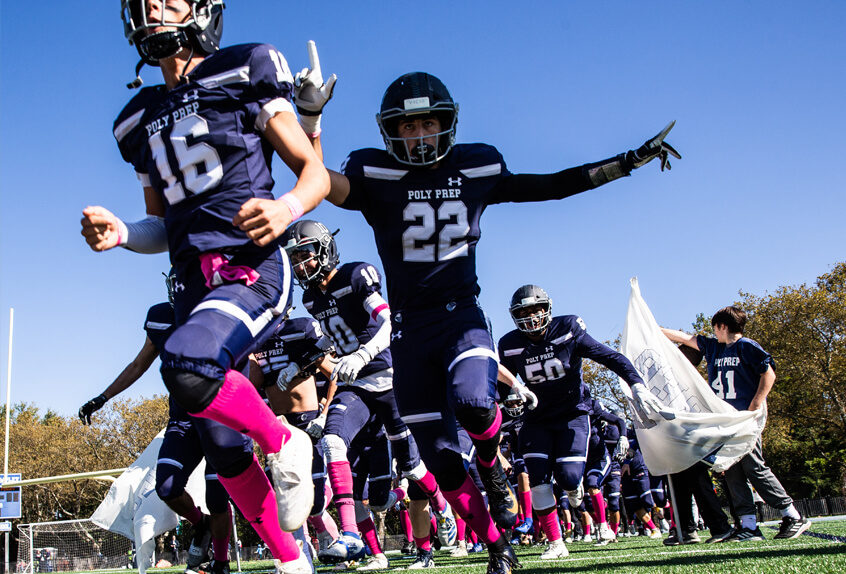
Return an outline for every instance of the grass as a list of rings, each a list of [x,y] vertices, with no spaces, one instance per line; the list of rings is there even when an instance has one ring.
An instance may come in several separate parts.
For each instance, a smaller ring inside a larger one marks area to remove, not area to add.
[[[702,544],[671,547],[664,546],[660,540],[650,540],[644,537],[621,538],[619,542],[603,546],[581,543],[569,543],[570,556],[566,559],[551,561],[539,561],[542,546],[516,548],[523,567],[514,574],[534,574],[563,572],[599,574],[702,574],[846,574],[846,520],[830,521],[816,520],[808,532],[794,540],[773,540],[776,529],[761,525],[767,540],[761,542],[731,543],[710,545]],[[470,554],[468,558],[451,558],[446,551],[435,552],[436,570],[458,574],[482,574],[486,571],[487,553]],[[273,563],[266,560],[241,563],[244,572],[273,572]],[[403,569],[412,562],[412,558],[389,554],[391,570]],[[152,573],[182,573],[185,567],[147,570]],[[333,572],[333,567],[319,565],[317,571],[322,574]],[[232,573],[237,570],[232,562]]]

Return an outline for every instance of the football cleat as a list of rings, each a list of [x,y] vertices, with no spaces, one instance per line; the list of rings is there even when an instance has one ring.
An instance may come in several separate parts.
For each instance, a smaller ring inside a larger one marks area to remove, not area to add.
[[[487,468],[482,465],[477,466],[478,472],[487,492],[491,516],[498,527],[507,530],[515,526],[519,509],[518,500],[514,491],[508,481],[501,463],[497,457],[492,467]]]
[[[573,530],[572,528],[568,529],[564,529],[564,539],[565,543],[572,543],[574,539],[574,535]]]
[[[757,525],[755,529],[751,529],[743,527],[736,529],[726,541],[727,542],[740,542],[763,541],[764,537]]]
[[[534,526],[532,517],[526,517],[522,523],[517,526],[514,530],[522,534],[528,534],[533,530]]]
[[[577,538],[577,541],[583,543],[590,543],[594,542],[590,534],[585,534],[580,537]]]
[[[278,559],[274,560],[275,574],[313,574],[313,568],[306,555],[301,550],[299,557],[293,561],[283,562]]]
[[[468,552],[479,553],[479,552],[483,552],[485,549],[485,545],[481,542],[476,542],[472,547],[472,549],[468,548]]]
[[[325,551],[334,541],[332,536],[327,530],[317,534],[318,542],[318,552]]]
[[[550,543],[545,551],[540,556],[540,560],[551,560],[569,557],[569,552],[562,539],[558,539]]]
[[[450,557],[464,557],[468,556],[468,549],[465,541],[459,541],[456,547],[450,551]]]
[[[423,569],[434,568],[435,564],[433,558],[433,552],[430,550],[425,550],[418,548],[416,558],[406,569]]]
[[[308,517],[313,504],[314,488],[311,476],[312,454],[313,447],[310,437],[304,432],[288,424],[283,415],[277,418],[292,434],[279,452],[267,455],[267,464],[270,468],[277,504],[280,527],[283,531],[292,532],[300,528]]]
[[[659,539],[663,538],[661,531],[657,528],[654,529],[648,530],[647,535],[650,539]]]
[[[366,562],[361,565],[358,569],[359,571],[380,570],[389,568],[389,562],[385,554],[380,553],[373,556]]]
[[[416,550],[414,542],[410,540],[406,540],[403,545],[400,551],[402,555],[414,555]]]
[[[598,541],[607,543],[608,542],[616,539],[616,535],[606,522],[604,522],[599,525],[598,537]]]
[[[453,513],[448,503],[442,512],[434,512],[435,516],[437,528],[437,536],[442,546],[454,546],[457,541],[457,528]]]
[[[668,532],[670,528],[669,524],[666,519],[661,518],[659,522],[659,526],[661,533]]]
[[[336,564],[347,561],[359,560],[364,557],[366,553],[364,544],[358,534],[352,532],[344,531],[326,550],[318,553],[318,558],[321,563],[330,564]]]
[[[514,567],[520,567],[519,561],[513,549],[510,545],[506,544],[502,551],[498,552],[489,547],[489,558],[487,570],[487,574],[511,574]]]
[[[211,563],[210,570],[208,574],[230,574],[230,568],[229,561],[223,561],[213,560]]]
[[[798,519],[794,519],[786,515],[782,520],[778,533],[773,537],[776,539],[791,539],[799,537],[802,533],[810,527],[811,521],[805,517],[801,517]]]
[[[210,521],[210,517],[204,514],[199,522],[194,528],[194,533],[189,546],[185,572],[188,574],[199,572],[201,564],[209,561],[209,549],[211,541]]]

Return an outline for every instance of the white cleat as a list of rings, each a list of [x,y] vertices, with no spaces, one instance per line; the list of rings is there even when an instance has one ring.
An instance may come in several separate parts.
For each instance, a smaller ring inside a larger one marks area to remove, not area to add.
[[[651,539],[662,539],[663,537],[662,532],[657,528],[650,530],[647,531],[647,537]]]
[[[286,562],[282,562],[278,559],[274,560],[275,570],[275,574],[312,574],[313,570],[307,556],[301,551],[299,557],[292,561]]]
[[[598,538],[600,543],[607,543],[613,540],[616,540],[616,535],[613,530],[609,527],[607,523],[604,522],[599,525],[599,534]]]
[[[448,503],[443,512],[434,512],[436,521],[438,538],[442,546],[454,546],[457,541],[457,528],[453,513]]]
[[[389,568],[389,562],[385,554],[380,553],[371,557],[370,559],[357,569],[358,571],[381,570]]]
[[[312,456],[312,441],[306,433],[288,424],[283,416],[278,416],[279,421],[291,432],[291,437],[282,447],[280,452],[267,455],[267,463],[270,468],[277,503],[280,527],[283,531],[292,532],[300,528],[308,517],[313,504],[314,488],[311,476]]]
[[[450,557],[468,557],[468,551],[467,546],[465,541],[460,541],[456,547],[450,551]]]
[[[553,560],[569,557],[569,552],[562,539],[558,539],[550,543],[545,551],[541,554],[540,559],[543,560]]]

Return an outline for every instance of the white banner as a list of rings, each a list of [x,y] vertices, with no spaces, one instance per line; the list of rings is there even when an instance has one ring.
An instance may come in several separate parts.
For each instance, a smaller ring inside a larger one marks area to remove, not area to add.
[[[151,565],[155,543],[153,538],[175,528],[180,518],[160,499],[155,490],[155,474],[158,455],[165,431],[162,430],[128,469],[115,480],[103,501],[91,516],[91,520],[100,527],[122,535],[134,541],[136,550],[136,561],[140,574],[145,574],[147,568]],[[205,461],[204,458],[190,476],[186,489],[203,512],[209,512],[205,506]]]
[[[668,407],[657,422],[640,420],[632,409],[638,441],[647,466],[651,474],[660,475],[679,472],[704,459],[719,472],[725,470],[751,451],[766,422],[766,410],[740,411],[717,397],[696,369],[663,333],[641,295],[637,279],[632,277],[629,305],[621,343],[621,351],[633,364],[649,389]],[[622,391],[632,400],[628,385],[621,381]]]

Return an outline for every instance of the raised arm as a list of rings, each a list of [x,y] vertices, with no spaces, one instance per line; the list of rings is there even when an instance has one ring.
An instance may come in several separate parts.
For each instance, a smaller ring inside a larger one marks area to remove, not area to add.
[[[669,329],[661,327],[661,331],[667,338],[675,343],[679,343],[700,351],[696,335],[691,335],[682,331],[678,330]]]

